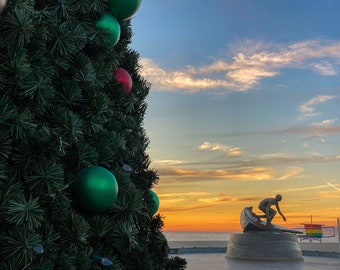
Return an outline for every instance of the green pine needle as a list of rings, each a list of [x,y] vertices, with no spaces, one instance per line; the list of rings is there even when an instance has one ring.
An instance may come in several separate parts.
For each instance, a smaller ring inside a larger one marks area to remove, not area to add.
[[[28,201],[22,194],[16,198],[9,201],[9,205],[7,206],[8,212],[7,221],[18,226],[26,225],[29,230],[39,227],[44,219],[44,211],[40,207],[38,203],[38,198],[33,199],[30,197]]]
[[[111,234],[112,240],[112,245],[118,250],[123,253],[129,252],[133,249],[138,247],[138,242],[137,238],[138,232],[134,226],[127,222],[120,222],[116,224],[115,225]]]
[[[0,100],[0,124],[4,124],[9,125],[10,121],[14,119],[15,118],[17,114],[15,106],[12,104],[6,96],[2,96]]]
[[[0,252],[5,259],[11,261],[13,266],[16,266],[11,269],[25,269],[32,261],[35,254],[33,248],[41,243],[41,237],[31,231],[25,226],[19,226],[21,227],[16,226],[12,231],[10,231],[8,235],[1,235],[0,238],[1,251]]]
[[[7,28],[5,32],[7,34],[7,38],[14,41],[19,45],[23,45],[25,42],[29,41],[34,30],[33,15],[32,10],[26,9],[15,8],[13,12],[4,19],[5,24],[7,25]]]
[[[48,193],[55,192],[57,188],[58,187],[62,185],[64,180],[64,172],[62,167],[58,165],[54,164],[43,167],[34,168],[33,174],[26,177],[25,182],[28,186],[31,191],[37,194],[42,193]]]
[[[90,227],[89,223],[81,216],[80,215],[75,213],[76,212],[70,212],[72,213],[68,216],[67,223],[63,230],[63,234],[61,239],[63,243],[67,247],[71,247],[77,249],[77,248],[87,244],[88,242]]]

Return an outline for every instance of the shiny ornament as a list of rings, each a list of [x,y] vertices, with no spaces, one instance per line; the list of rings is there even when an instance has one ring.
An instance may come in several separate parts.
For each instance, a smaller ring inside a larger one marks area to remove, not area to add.
[[[152,198],[153,203],[152,206],[149,211],[152,217],[158,210],[159,208],[159,199],[156,193],[152,190],[148,190],[148,191]]]
[[[117,67],[113,72],[113,76],[118,82],[122,84],[125,91],[128,95],[131,91],[132,87],[132,79],[129,73],[124,69],[120,67]]]
[[[43,254],[44,253],[44,249],[43,245],[39,244],[33,247],[33,251],[37,254]]]
[[[77,202],[84,211],[90,213],[101,213],[109,209],[113,205],[117,198],[118,192],[118,185],[115,176],[108,170],[102,167],[98,166],[94,166],[83,169],[78,172],[74,187]]]
[[[100,28],[99,29],[107,31],[108,36],[107,37],[107,45],[110,49],[111,48],[115,45],[116,45],[120,38],[121,30],[120,25],[116,19],[111,15],[107,13],[104,13],[95,23],[96,27]]]
[[[132,170],[131,166],[127,164],[123,164],[123,166],[122,167],[125,172],[132,172]]]
[[[109,9],[113,16],[118,20],[125,20],[129,19],[136,13],[139,8],[141,4],[142,0],[109,0]]]
[[[100,261],[100,263],[104,266],[112,266],[113,264],[113,263],[109,258],[103,257],[102,257]]]

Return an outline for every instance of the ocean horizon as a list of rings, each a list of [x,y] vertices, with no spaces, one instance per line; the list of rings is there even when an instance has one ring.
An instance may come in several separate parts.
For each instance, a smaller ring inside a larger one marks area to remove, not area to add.
[[[188,232],[182,231],[165,231],[163,232],[166,237],[168,241],[228,241],[229,237],[232,232],[194,232],[186,231]]]
[[[163,231],[164,234],[168,242],[177,241],[228,241],[231,234],[235,232],[204,232],[178,231]],[[337,232],[335,232],[335,236],[333,237],[322,238],[321,242],[329,243],[332,242],[338,242],[338,239]],[[302,241],[306,243],[307,240]],[[314,240],[313,242],[319,242]]]

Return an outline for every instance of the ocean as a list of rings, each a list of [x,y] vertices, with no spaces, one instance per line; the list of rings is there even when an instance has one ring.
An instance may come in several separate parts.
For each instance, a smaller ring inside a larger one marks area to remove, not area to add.
[[[168,241],[228,241],[230,233],[231,232],[177,232],[167,231],[163,233],[166,237]]]
[[[165,231],[164,234],[169,242],[172,241],[228,241],[229,237],[232,232],[181,232]],[[322,242],[338,242],[338,239],[337,232],[335,229],[335,233],[334,237],[332,237],[322,238]]]

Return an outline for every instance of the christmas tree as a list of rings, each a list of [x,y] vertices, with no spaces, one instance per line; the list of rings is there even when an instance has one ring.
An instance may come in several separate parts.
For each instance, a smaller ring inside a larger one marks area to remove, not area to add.
[[[136,270],[185,269],[186,262],[179,257],[169,258],[167,241],[162,232],[163,221],[161,216],[155,213],[159,205],[151,188],[159,181],[158,173],[150,167],[150,159],[146,152],[149,141],[143,126],[143,118],[147,105],[145,101],[151,85],[139,75],[139,54],[130,48],[132,33],[130,19],[142,1],[126,0],[10,0],[1,2],[0,11],[0,229],[0,269],[61,269],[132,269]],[[121,78],[118,72],[122,68],[125,72]]]

